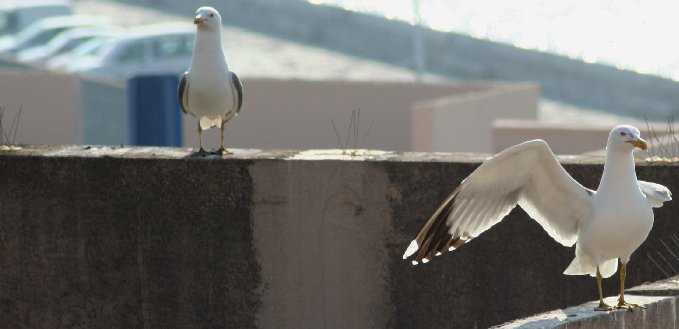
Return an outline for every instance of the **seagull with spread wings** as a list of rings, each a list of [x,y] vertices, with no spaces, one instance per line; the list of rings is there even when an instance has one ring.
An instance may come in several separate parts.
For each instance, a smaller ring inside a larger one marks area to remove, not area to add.
[[[631,255],[647,237],[652,227],[654,219],[652,208],[660,207],[663,203],[671,200],[671,193],[667,187],[658,184],[637,180],[633,152],[634,148],[647,149],[647,144],[640,136],[639,129],[628,125],[622,125],[614,128],[609,135],[606,148],[606,158],[603,175],[596,191],[585,188],[571,177],[560,164],[546,143],[541,140],[529,141],[509,148],[488,159],[463,181],[434,213],[407,248],[403,259],[413,258],[413,264],[426,263],[434,257],[462,246],[502,220],[518,203],[529,216],[536,220],[553,239],[565,246],[576,244],[575,257],[564,273],[568,275],[590,275],[596,278],[599,295],[599,305],[596,310],[607,311],[613,308],[604,303],[601,285],[602,278],[610,277],[617,271],[619,258],[621,264],[620,275],[620,295],[616,308],[630,308],[640,306],[627,303],[624,297],[624,287],[627,265]]]
[[[179,102],[183,112],[197,117],[200,148],[199,155],[207,154],[202,145],[202,131],[214,127],[219,127],[221,131],[221,147],[217,153],[224,155],[229,153],[224,147],[224,124],[238,114],[242,106],[243,98],[242,85],[237,75],[229,69],[222,47],[221,32],[222,24],[220,15],[213,7],[199,7],[196,12],[194,22],[197,28],[193,54],[189,68],[182,76],[179,83],[178,92]]]

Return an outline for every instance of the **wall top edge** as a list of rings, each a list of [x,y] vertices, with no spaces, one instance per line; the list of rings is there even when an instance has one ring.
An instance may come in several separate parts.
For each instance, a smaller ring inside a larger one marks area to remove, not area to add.
[[[332,149],[310,150],[270,150],[234,148],[229,150],[232,154],[224,156],[213,154],[205,156],[198,156],[193,148],[118,146],[57,145],[21,145],[21,149],[8,151],[0,151],[0,157],[37,157],[60,158],[103,158],[138,159],[209,161],[254,160],[315,161],[380,162],[446,162],[479,163],[488,158],[491,154],[471,153],[423,152],[408,152],[358,149]],[[597,155],[558,155],[560,162],[566,164],[603,164],[604,157]],[[637,164],[677,166],[678,161],[648,161],[645,156],[637,156]]]

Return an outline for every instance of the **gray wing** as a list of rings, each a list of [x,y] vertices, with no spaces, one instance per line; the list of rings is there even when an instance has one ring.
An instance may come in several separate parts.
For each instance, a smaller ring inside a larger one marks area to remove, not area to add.
[[[237,104],[236,113],[240,113],[239,112],[242,106],[243,100],[243,93],[241,81],[235,72],[231,72],[232,82],[233,87],[236,93],[235,95],[234,95],[237,100]]]
[[[178,97],[180,106],[182,110],[185,114],[188,114],[188,101],[189,79],[189,73],[187,70],[181,77],[178,87]]]
[[[569,246],[575,243],[579,224],[590,217],[593,207],[591,196],[592,192],[578,183],[567,173],[544,141],[534,140],[511,147],[487,160],[463,181],[430,218],[408,247],[402,258],[414,257],[413,263],[426,262],[438,255],[455,249],[478,236],[501,220],[518,204],[534,219],[541,225],[550,236],[563,245]]]
[[[662,185],[654,183],[643,181],[638,181],[639,186],[641,190],[646,197],[651,207],[656,208],[661,207],[664,202],[672,201],[671,192],[667,187]]]

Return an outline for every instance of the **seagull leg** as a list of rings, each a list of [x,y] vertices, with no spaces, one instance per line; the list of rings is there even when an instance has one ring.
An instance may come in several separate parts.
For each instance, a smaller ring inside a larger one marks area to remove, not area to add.
[[[207,153],[203,147],[202,144],[202,129],[200,124],[200,120],[198,120],[198,124],[199,142],[200,148],[198,154],[200,156],[206,156],[207,154]]]
[[[614,308],[604,303],[602,289],[602,277],[599,270],[599,268],[597,265],[597,269],[596,276],[597,284],[600,300],[599,306],[595,308],[595,311],[610,311]]]
[[[228,155],[233,153],[228,151],[227,151],[224,146],[224,135],[225,125],[225,121],[222,121],[221,128],[220,126],[221,134],[221,146],[219,150],[218,149],[218,154],[223,155]]]
[[[621,309],[628,309],[632,310],[632,309],[637,307],[641,308],[645,308],[645,306],[636,304],[631,304],[626,302],[624,298],[624,284],[626,276],[626,263],[622,263],[622,265],[620,271],[620,296],[616,308]]]

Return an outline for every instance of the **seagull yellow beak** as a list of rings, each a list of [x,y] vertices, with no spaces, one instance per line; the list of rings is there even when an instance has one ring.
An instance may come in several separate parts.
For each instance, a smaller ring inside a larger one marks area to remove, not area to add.
[[[627,142],[643,150],[647,150],[648,147],[646,141],[640,138],[637,138],[639,139],[629,141]]]
[[[194,20],[194,24],[200,24],[204,22],[204,18],[199,15],[197,15]]]

